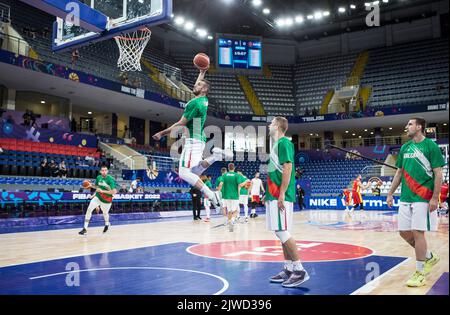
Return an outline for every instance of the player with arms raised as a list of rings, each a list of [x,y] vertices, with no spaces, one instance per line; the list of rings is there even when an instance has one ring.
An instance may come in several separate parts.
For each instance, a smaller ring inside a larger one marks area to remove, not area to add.
[[[205,146],[206,138],[204,134],[204,125],[206,120],[209,101],[207,97],[210,91],[211,83],[204,78],[209,66],[209,62],[202,69],[197,65],[200,72],[194,87],[193,92],[196,97],[187,103],[183,116],[180,120],[168,128],[154,135],[152,138],[158,141],[163,137],[170,134],[174,129],[185,126],[189,132],[189,136],[186,140],[181,156],[179,164],[179,176],[190,185],[196,187],[205,195],[206,195],[216,209],[221,207],[221,201],[217,193],[213,192],[208,186],[206,186],[199,176],[216,161],[222,161],[225,156],[224,151],[218,148],[212,149],[213,154],[209,157],[203,160],[203,153]],[[194,60],[198,58],[197,54]]]

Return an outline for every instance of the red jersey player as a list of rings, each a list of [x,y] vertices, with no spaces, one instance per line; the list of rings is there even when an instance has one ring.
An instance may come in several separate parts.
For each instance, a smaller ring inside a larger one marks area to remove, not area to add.
[[[349,207],[351,203],[351,193],[346,187],[343,191],[343,200],[346,207],[345,211],[348,212],[349,210],[348,206]]]
[[[353,183],[352,193],[353,203],[352,213],[359,205],[361,211],[364,211],[364,206],[362,197],[361,192],[361,190],[367,189],[371,186],[369,182],[368,185],[364,186],[361,181],[363,177],[359,174]]]

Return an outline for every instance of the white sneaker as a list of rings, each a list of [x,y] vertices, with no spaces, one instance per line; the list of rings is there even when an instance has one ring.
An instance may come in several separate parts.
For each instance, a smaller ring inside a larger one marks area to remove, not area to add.
[[[222,200],[219,195],[217,191],[214,191],[214,197],[211,201],[212,204],[216,210],[216,212],[221,210],[222,206],[223,208],[223,204]]]

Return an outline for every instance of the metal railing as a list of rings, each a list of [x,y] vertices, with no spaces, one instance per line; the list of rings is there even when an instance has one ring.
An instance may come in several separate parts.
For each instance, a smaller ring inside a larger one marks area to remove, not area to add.
[[[384,137],[378,138],[373,137],[365,138],[358,138],[344,139],[337,141],[330,141],[330,144],[343,148],[371,146],[396,145],[402,145],[407,142],[407,138],[400,136],[388,136]],[[437,135],[437,139],[448,139],[449,135],[448,133],[441,133]]]
[[[18,37],[3,33],[0,33],[0,38],[4,39],[2,44],[0,48],[11,52],[17,55],[27,56],[31,56],[30,55],[31,46],[23,39]]]

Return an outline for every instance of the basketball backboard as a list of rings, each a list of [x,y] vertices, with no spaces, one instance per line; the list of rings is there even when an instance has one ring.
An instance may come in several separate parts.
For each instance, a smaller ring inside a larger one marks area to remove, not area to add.
[[[150,27],[170,21],[172,13],[172,0],[78,0],[91,8],[96,13],[100,13],[107,16],[107,24],[104,30],[97,32],[88,30],[79,24],[73,23],[74,19],[57,17],[53,27],[53,51],[58,51],[71,49],[107,39],[123,34],[129,33],[145,27]],[[89,21],[90,15],[80,12],[80,15],[84,14],[83,21]],[[72,10],[74,16],[76,11]],[[91,24],[95,24],[93,20]]]

